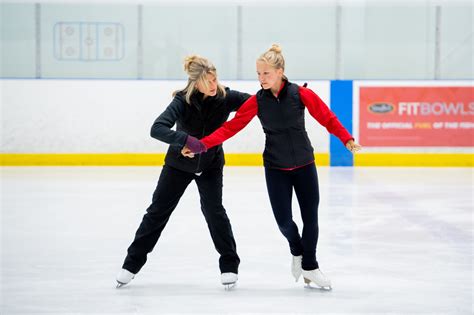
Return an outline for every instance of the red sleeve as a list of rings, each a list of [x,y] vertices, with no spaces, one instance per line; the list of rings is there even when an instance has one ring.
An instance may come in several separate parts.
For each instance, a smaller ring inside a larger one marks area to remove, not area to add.
[[[219,128],[209,135],[201,139],[201,141],[208,149],[222,143],[233,136],[245,127],[253,118],[257,113],[257,104],[256,97],[257,96],[253,95],[243,104],[236,113],[235,117],[231,120],[226,122]]]
[[[300,98],[303,103],[307,108],[312,117],[313,117],[332,134],[339,138],[341,142],[345,145],[350,139],[355,140],[351,135],[340,122],[336,116],[329,108],[319,97],[318,95],[311,90],[303,87],[299,87]]]

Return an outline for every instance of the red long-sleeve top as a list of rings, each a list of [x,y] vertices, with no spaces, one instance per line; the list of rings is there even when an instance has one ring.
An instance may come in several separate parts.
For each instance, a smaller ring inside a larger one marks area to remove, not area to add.
[[[304,87],[299,87],[300,100],[308,110],[312,117],[313,117],[332,134],[339,138],[344,145],[353,138],[340,122],[336,116],[329,108],[319,97],[316,93],[309,89]],[[244,103],[236,113],[235,117],[231,120],[226,122],[211,134],[201,139],[201,140],[208,149],[222,143],[233,136],[241,130],[257,115],[258,109],[257,100],[255,95],[253,95]]]

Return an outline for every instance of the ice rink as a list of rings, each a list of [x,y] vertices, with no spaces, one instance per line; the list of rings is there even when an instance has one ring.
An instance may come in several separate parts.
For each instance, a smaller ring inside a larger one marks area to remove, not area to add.
[[[266,191],[263,167],[226,167],[224,175],[224,203],[231,221],[241,261],[238,286],[233,291],[225,291],[220,283],[217,253],[214,249],[204,218],[201,213],[196,186],[192,183],[172,216],[148,262],[131,284],[120,289],[115,289],[115,277],[122,263],[129,245],[151,199],[161,167],[3,167],[1,171],[1,314],[330,314],[473,314],[473,308],[473,225],[473,168],[356,168],[318,167],[321,196],[318,258],[321,268],[333,281],[333,291],[305,289],[302,281],[295,283],[290,273],[290,255],[286,241],[280,233],[272,215]],[[293,215],[301,230],[301,222],[295,197]]]

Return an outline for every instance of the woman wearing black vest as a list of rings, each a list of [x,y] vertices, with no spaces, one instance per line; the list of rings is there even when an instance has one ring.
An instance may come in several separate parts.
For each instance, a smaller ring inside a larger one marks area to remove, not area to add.
[[[249,98],[236,113],[235,117],[210,135],[198,141],[190,141],[189,146],[184,152],[200,153],[219,145],[242,129],[257,115],[260,120],[266,136],[265,149],[263,155],[267,188],[273,212],[279,228],[288,241],[292,258],[292,273],[297,282],[302,273],[306,284],[312,283],[324,288],[331,288],[331,281],[320,271],[316,256],[316,250],[319,230],[318,221],[319,188],[313,150],[305,128],[304,113],[306,107],[314,118],[330,132],[339,138],[352,153],[361,148],[326,105],[313,91],[289,82],[284,73],[285,65],[280,46],[274,45],[257,59],[257,68],[258,78],[262,88],[256,95]],[[292,218],[291,201],[294,188],[300,207],[303,226],[301,237]]]
[[[195,159],[188,159],[180,153],[186,143],[196,143],[197,139],[210,134],[227,120],[230,112],[235,111],[248,99],[249,95],[223,87],[217,80],[216,68],[206,59],[198,56],[188,56],[185,61],[185,70],[189,75],[187,87],[174,93],[174,98],[168,107],[155,121],[151,129],[151,136],[170,145],[165,158],[165,162],[151,204],[148,208],[130,246],[122,268],[117,276],[118,287],[130,282],[146,262],[148,253],[152,251],[171,215],[188,185],[194,180],[198,186],[201,202],[201,209],[205,217],[214,245],[220,256],[219,263],[222,284],[227,286],[237,281],[238,268],[240,261],[236,251],[236,246],[230,223],[222,203],[224,153],[221,145],[208,150]],[[171,129],[176,123],[176,131]]]

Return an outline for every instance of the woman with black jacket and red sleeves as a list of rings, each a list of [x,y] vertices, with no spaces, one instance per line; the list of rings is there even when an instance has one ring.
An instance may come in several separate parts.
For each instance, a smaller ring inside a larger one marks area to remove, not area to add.
[[[313,91],[289,82],[284,73],[285,63],[279,45],[274,45],[257,59],[257,68],[258,78],[262,88],[257,94],[249,98],[236,113],[235,117],[211,134],[198,141],[191,141],[183,152],[195,154],[210,150],[234,135],[242,129],[257,115],[260,120],[266,137],[265,148],[263,155],[267,188],[274,216],[281,232],[288,241],[292,256],[291,271],[297,282],[302,273],[306,284],[313,283],[320,287],[331,288],[331,280],[320,271],[316,256],[316,250],[319,231],[318,220],[319,188],[313,150],[305,128],[304,113],[306,108],[313,117],[331,133],[338,137],[352,153],[362,148],[341,124],[335,115]],[[294,188],[299,203],[303,225],[301,237],[292,216],[291,202]]]
[[[117,276],[118,287],[129,283],[145,264],[148,253],[152,251],[171,215],[188,185],[194,180],[199,190],[202,211],[205,217],[215,247],[220,255],[219,264],[222,284],[228,286],[236,282],[240,260],[236,251],[236,246],[230,223],[222,203],[224,153],[221,145],[208,150],[195,159],[188,159],[180,153],[186,144],[210,134],[225,122],[232,111],[236,111],[248,98],[248,94],[232,90],[221,85],[217,80],[216,68],[205,58],[194,55],[186,58],[184,67],[189,76],[187,86],[183,89],[175,92],[173,100],[163,113],[156,119],[151,129],[151,136],[170,145],[165,158],[165,162],[151,204],[148,208],[130,246],[121,270]],[[171,129],[176,123],[176,130]]]

